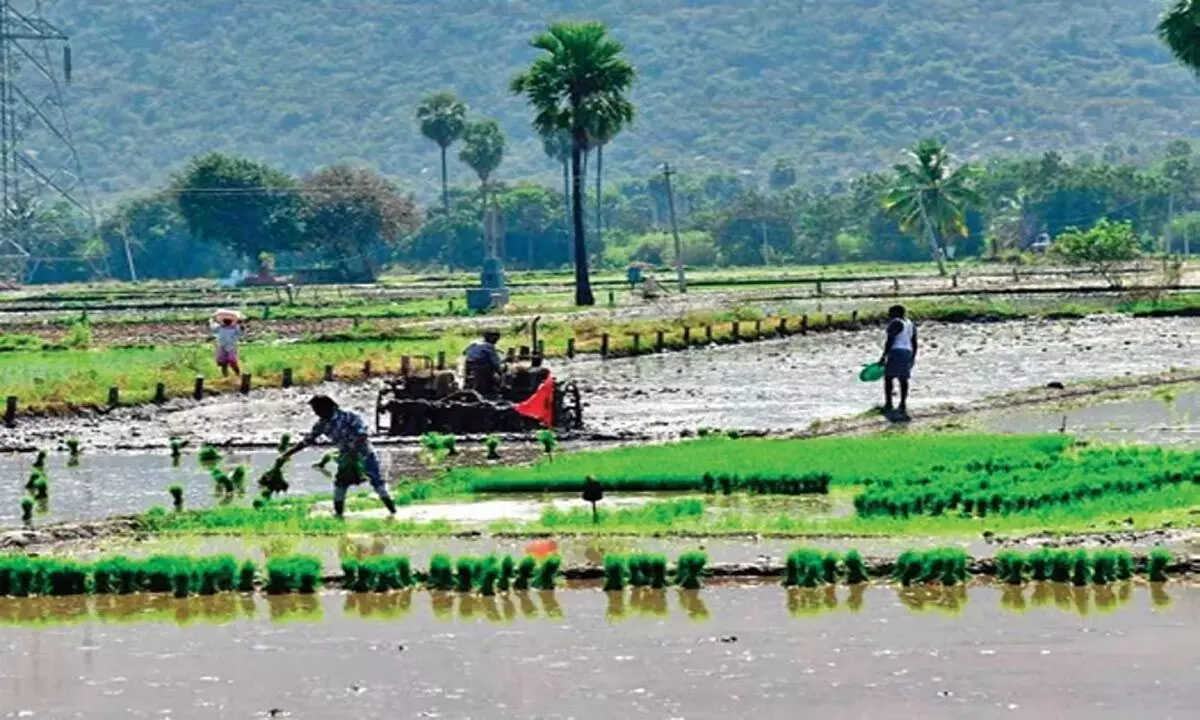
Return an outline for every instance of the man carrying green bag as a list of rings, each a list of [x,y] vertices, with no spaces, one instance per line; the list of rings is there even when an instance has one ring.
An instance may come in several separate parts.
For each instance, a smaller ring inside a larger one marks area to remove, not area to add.
[[[889,310],[889,320],[883,354],[879,362],[884,368],[885,394],[884,414],[893,420],[908,420],[907,401],[911,374],[918,350],[917,330],[913,322],[906,317],[906,308],[902,305],[894,305]],[[898,408],[893,409],[893,389],[895,380],[899,380],[900,392],[900,400]]]

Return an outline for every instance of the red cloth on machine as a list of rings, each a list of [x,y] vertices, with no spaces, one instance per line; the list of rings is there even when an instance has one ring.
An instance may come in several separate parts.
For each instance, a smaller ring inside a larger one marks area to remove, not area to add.
[[[553,376],[549,376],[528,399],[514,406],[515,411],[523,415],[537,420],[547,427],[553,427],[554,421],[554,397],[555,385]]]

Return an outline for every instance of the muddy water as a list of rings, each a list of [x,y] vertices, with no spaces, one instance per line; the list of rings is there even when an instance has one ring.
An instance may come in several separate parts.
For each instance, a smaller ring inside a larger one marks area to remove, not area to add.
[[[1200,449],[1200,391],[1173,393],[1168,390],[1155,396],[1119,400],[1076,408],[1058,409],[1035,409],[985,415],[979,420],[987,430],[1001,432],[1055,432],[1065,427],[1066,431],[1081,437],[1114,442],[1140,442]]]
[[[846,588],[833,592],[832,608],[825,593],[788,593],[776,586],[712,587],[700,592],[608,596],[598,591],[564,591],[488,601],[416,593],[365,599],[342,595],[252,601],[254,608],[178,627],[171,623],[113,624],[76,609],[76,625],[0,626],[0,711],[4,717],[91,718],[111,717],[212,718],[295,717],[611,718],[640,716],[665,718],[796,717],[797,707],[813,717],[996,717],[1193,718],[1200,694],[1197,686],[1200,592],[1185,587],[1164,589],[1134,591],[1117,612],[1099,612],[1095,593],[1048,593],[1047,604],[1023,613],[997,588],[935,594],[872,587],[855,598]],[[1120,601],[1111,590],[1102,602],[1114,608]]]
[[[795,337],[787,340],[605,362],[585,361],[569,367],[565,373],[581,380],[590,404],[590,426],[600,430],[627,430],[664,434],[704,426],[750,429],[797,429],[819,421],[856,414],[882,403],[882,384],[857,381],[860,365],[878,359],[883,335],[877,330]],[[920,352],[909,406],[914,410],[946,403],[965,403],[989,396],[1048,384],[1149,373],[1197,365],[1200,360],[1200,321],[1193,319],[1141,319],[1107,316],[1074,321],[1029,321],[988,324],[926,324],[920,327]]]

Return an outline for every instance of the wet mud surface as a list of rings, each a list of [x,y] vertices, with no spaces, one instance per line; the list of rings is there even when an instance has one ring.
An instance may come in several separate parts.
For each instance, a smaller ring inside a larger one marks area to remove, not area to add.
[[[704,426],[764,431],[801,430],[815,423],[858,414],[882,404],[882,384],[857,381],[859,367],[878,358],[882,340],[881,330],[874,328],[614,360],[581,359],[551,364],[559,377],[578,380],[584,393],[586,430],[605,436],[670,436]],[[967,403],[1003,393],[1059,382],[1066,384],[1093,379],[1150,374],[1200,365],[1200,320],[1193,318],[1144,319],[1121,316],[1100,316],[1079,320],[1048,320],[979,324],[926,324],[920,327],[921,345],[910,404],[913,411],[951,403]],[[326,392],[373,423],[378,382],[291,390],[272,389],[196,403],[181,399],[162,407],[130,408],[92,417],[25,421],[4,435],[5,448],[42,446],[73,433],[92,446],[144,445],[165,447],[169,435],[180,435],[196,441],[271,444],[283,431],[300,432],[313,424],[304,401],[315,392]]]
[[[404,593],[367,597],[333,594],[312,597],[157,600],[135,627],[139,612],[121,597],[99,610],[82,598],[53,602],[76,624],[29,626],[55,620],[55,609],[32,601],[0,601],[0,717],[255,718],[405,717],[674,718],[746,717],[793,718],[802,706],[805,716],[893,718],[991,717],[1188,718],[1200,701],[1197,685],[1200,591],[1170,583],[1154,588],[1081,589],[1044,587],[1015,595],[996,588],[898,590],[884,587],[788,592],[776,586],[716,586],[694,594],[677,591],[615,594],[576,590],[492,599]]]

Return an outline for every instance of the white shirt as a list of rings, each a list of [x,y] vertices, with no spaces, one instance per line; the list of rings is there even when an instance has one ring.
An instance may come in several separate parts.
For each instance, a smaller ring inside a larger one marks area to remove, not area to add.
[[[236,326],[226,326],[222,325],[217,327],[214,332],[217,342],[219,348],[226,350],[235,350],[238,344],[238,340],[241,334],[240,329]]]
[[[907,350],[911,352],[913,347],[914,324],[906,318],[895,318],[892,322],[901,322],[901,329],[892,342],[890,350]]]

